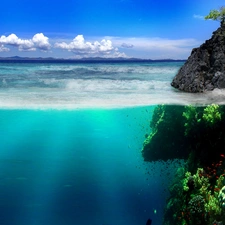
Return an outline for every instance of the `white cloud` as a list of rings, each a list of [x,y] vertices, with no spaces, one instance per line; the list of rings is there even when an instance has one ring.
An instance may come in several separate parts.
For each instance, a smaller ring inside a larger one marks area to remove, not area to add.
[[[20,51],[30,51],[35,50],[33,42],[30,40],[25,40],[19,38],[14,34],[12,34],[6,37],[5,35],[4,37],[4,35],[0,37],[0,44],[9,45],[15,46],[19,48]]]
[[[133,48],[134,46],[134,45],[126,43],[123,43],[122,42],[121,47],[126,48]]]
[[[117,48],[112,54],[108,55],[109,58],[120,58],[118,57],[127,58],[129,57],[123,52],[119,52]],[[107,56],[106,57],[107,59]]]
[[[125,44],[123,43],[128,43],[134,47],[130,48],[126,48],[125,53],[129,51],[131,57],[136,57],[156,59],[163,58],[184,59],[188,57],[192,49],[193,48],[199,46],[200,42],[194,39],[177,39],[155,38],[139,37],[135,38],[129,37],[124,38],[118,37],[109,37],[108,35],[107,39],[111,40],[114,44],[115,47],[120,48]]]
[[[172,39],[162,38],[134,37],[114,37],[110,36],[104,37],[89,37],[88,41],[82,35],[78,35],[72,40],[55,39],[51,40],[54,44],[54,54],[52,51],[51,53],[53,57],[58,57],[62,55],[66,58],[69,57],[67,51],[74,53],[74,58],[89,57],[103,57],[108,58],[115,57],[130,57],[145,58],[158,59],[163,58],[184,59],[188,57],[192,49],[199,46],[201,42],[194,39]],[[48,38],[42,33],[37,33],[30,39],[23,39],[14,34],[11,34],[7,36],[0,36],[0,52],[6,52],[10,50],[13,51],[13,49],[9,46],[14,46],[20,51],[33,51],[40,50],[43,52],[49,52],[52,46],[51,45]],[[62,50],[67,50],[65,51],[62,54]]]
[[[203,20],[206,18],[203,16],[194,14],[193,17],[193,18]]]
[[[49,42],[49,38],[43,35],[43,33],[37,33],[39,34],[35,34],[32,39],[32,40],[36,47],[43,51],[47,51],[50,50],[51,46]]]
[[[10,49],[5,47],[4,45],[0,45],[0,52],[6,52],[10,51]]]
[[[92,56],[113,57],[116,55],[120,55],[120,57],[125,57],[127,56],[123,53],[118,52],[118,48],[113,47],[112,41],[110,40],[102,39],[99,43],[99,41],[90,42],[85,40],[83,36],[84,35],[77,35],[70,43],[62,42],[57,42],[55,45],[56,48],[67,50],[74,53],[79,56]]]
[[[50,49],[51,46],[49,42],[47,37],[46,37],[41,33],[37,33],[39,34],[35,34],[32,39],[22,39],[18,38],[15,34],[11,34],[8,36],[4,36],[3,34],[0,38],[0,44],[9,45],[17,47],[19,51],[34,51],[38,49],[42,51],[46,51]]]

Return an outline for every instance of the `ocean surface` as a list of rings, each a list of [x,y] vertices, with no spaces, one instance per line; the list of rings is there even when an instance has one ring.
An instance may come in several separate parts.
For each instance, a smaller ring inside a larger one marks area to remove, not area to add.
[[[7,225],[145,225],[148,218],[153,220],[153,225],[162,225],[163,212],[168,194],[168,186],[173,178],[176,169],[184,164],[182,160],[150,162],[144,162],[141,151],[145,135],[150,133],[150,122],[155,105],[164,103],[174,105],[224,103],[224,93],[217,90],[209,94],[194,94],[181,93],[170,86],[172,79],[184,62],[147,62],[129,63],[125,62],[89,63],[44,63],[0,62],[0,69],[0,225]]]
[[[208,94],[193,94],[181,93],[170,86],[171,81],[184,62],[136,62],[81,63],[19,63],[16,61],[11,63],[0,62],[0,107],[10,109],[26,108],[29,109],[77,109],[101,107],[102,108],[118,108],[159,104],[203,104],[212,103],[225,104],[225,92],[216,90]]]

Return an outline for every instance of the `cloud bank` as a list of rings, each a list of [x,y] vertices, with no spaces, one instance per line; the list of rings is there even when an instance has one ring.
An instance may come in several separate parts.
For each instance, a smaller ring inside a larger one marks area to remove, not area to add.
[[[93,57],[106,57],[104,58],[131,57],[153,59],[171,58],[176,59],[184,59],[188,57],[192,49],[200,44],[200,42],[194,39],[172,39],[160,38],[138,37],[116,37],[110,36],[98,38],[90,38],[87,42],[83,35],[78,35],[73,39],[70,40],[66,39],[58,40],[53,38],[50,43],[50,39],[42,33],[37,33],[30,39],[24,39],[20,38],[15,34],[11,34],[7,36],[0,36],[0,52],[13,52],[16,48],[21,52],[27,52],[22,55],[30,56],[28,52],[32,52],[39,50],[41,51],[39,55],[44,57],[43,53],[48,53],[49,56],[56,57],[72,58]]]
[[[4,45],[7,45],[17,47],[19,51],[35,51],[38,49],[42,51],[46,51],[50,50],[51,46],[48,39],[50,39],[42,34],[44,33],[38,33],[34,35],[32,39],[22,39],[18,38],[15,34],[11,34],[8,36],[1,35],[0,40],[1,48],[6,50],[9,48],[5,48]]]
[[[118,48],[113,47],[112,41],[110,40],[102,39],[99,43],[99,41],[90,42],[85,40],[83,36],[84,35],[78,35],[69,43],[63,42],[59,42],[55,43],[55,48],[59,48],[65,50],[67,50],[74,53],[75,55],[80,56],[86,56],[90,55],[95,56],[105,56],[114,57],[125,57],[127,56],[123,53],[118,52]]]

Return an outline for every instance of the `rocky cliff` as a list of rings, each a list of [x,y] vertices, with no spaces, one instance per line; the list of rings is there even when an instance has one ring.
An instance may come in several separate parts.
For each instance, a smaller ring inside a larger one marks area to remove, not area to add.
[[[221,26],[213,33],[212,37],[203,44],[198,48],[194,48],[191,53],[191,54],[186,62],[181,68],[178,73],[174,78],[171,84],[174,87],[180,90],[187,92],[192,92],[194,93],[199,92],[210,91],[216,88],[225,88],[225,23],[221,24]]]

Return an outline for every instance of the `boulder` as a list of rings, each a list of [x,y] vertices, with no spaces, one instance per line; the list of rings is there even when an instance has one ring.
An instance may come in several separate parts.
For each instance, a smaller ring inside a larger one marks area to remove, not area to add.
[[[199,92],[210,91],[216,88],[220,89],[225,88],[225,23],[221,24],[221,25],[213,34],[211,38],[204,43],[199,47],[192,50],[191,54],[185,63],[180,69],[178,73],[174,78],[171,84],[174,87],[182,91],[187,92],[195,93]]]

